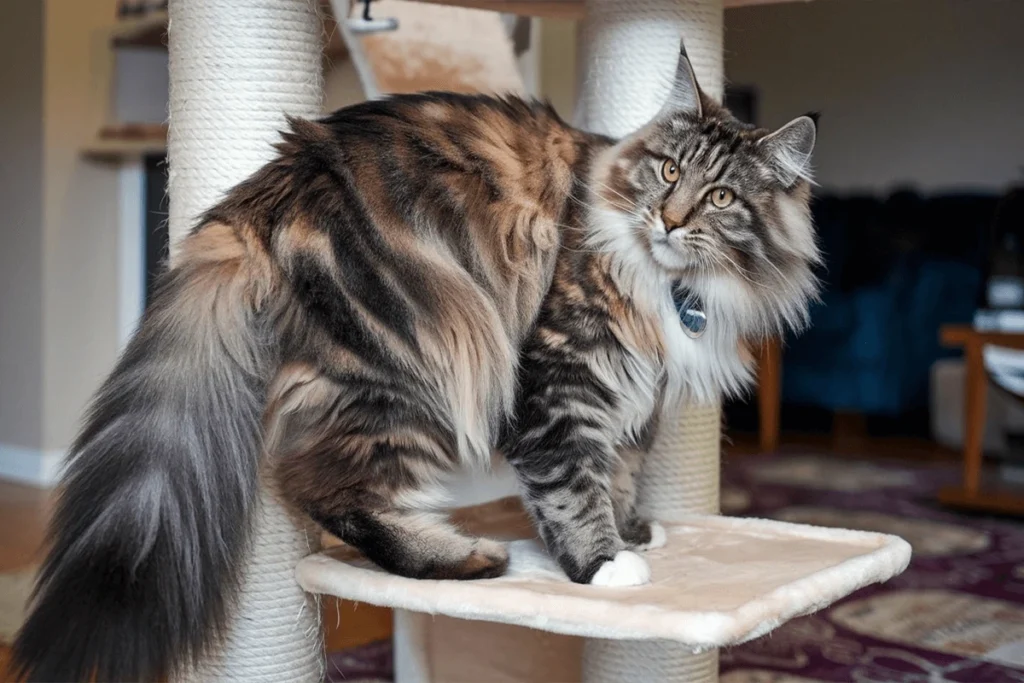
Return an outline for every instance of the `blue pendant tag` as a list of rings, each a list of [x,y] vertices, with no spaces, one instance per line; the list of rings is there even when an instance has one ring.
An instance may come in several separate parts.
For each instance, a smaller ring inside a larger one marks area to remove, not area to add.
[[[707,318],[704,312],[700,298],[696,293],[684,288],[678,287],[673,289],[673,298],[676,308],[680,315],[681,323],[684,333],[692,339],[699,339],[707,328]]]

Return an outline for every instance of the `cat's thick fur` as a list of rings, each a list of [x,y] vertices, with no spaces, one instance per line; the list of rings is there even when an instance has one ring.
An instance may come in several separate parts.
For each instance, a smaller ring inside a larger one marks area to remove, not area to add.
[[[651,522],[637,518],[635,482],[664,404],[677,410],[681,399],[716,402],[723,393],[734,394],[749,384],[750,364],[740,344],[779,331],[784,323],[800,326],[817,285],[811,269],[819,258],[808,211],[807,159],[816,133],[813,121],[805,117],[772,134],[743,125],[698,91],[687,60],[681,59],[669,110],[637,133],[598,152],[569,215],[553,282],[522,354],[516,425],[502,445],[522,484],[524,501],[549,549],[573,581],[617,585],[643,583],[650,575],[643,560],[629,549],[652,544]],[[672,294],[675,287],[686,288],[690,301],[699,301],[709,321],[704,336],[693,340],[684,333]],[[734,198],[720,208],[711,201],[713,193],[725,188]],[[678,171],[671,181],[664,178],[668,163]]]
[[[800,318],[812,287],[808,268],[816,253],[806,216],[807,184],[790,173],[801,148],[740,125],[698,93],[686,58],[672,103],[652,125],[621,143],[570,128],[546,105],[510,98],[425,94],[359,104],[315,122],[294,121],[272,161],[207,213],[184,243],[140,329],[99,393],[71,452],[31,613],[14,646],[15,667],[32,680],[157,680],[200,657],[223,634],[249,537],[261,470],[271,474],[285,500],[388,570],[412,577],[466,579],[500,575],[508,558],[500,543],[465,536],[436,511],[438,482],[457,467],[485,466],[502,433],[543,536],[573,581],[628,584],[643,580],[643,560],[626,549],[652,543],[651,526],[633,515],[631,483],[665,391],[707,398],[742,385],[747,371],[736,355],[740,336],[762,334],[783,319]],[[694,156],[683,177],[721,167],[717,182],[735,183],[738,205],[713,217],[702,203],[703,186],[652,182],[663,157],[683,160]],[[680,333],[669,290],[676,279],[700,293],[710,317],[709,350]],[[676,200],[690,208],[691,244],[659,222]],[[717,249],[731,255],[728,262],[703,256]]]

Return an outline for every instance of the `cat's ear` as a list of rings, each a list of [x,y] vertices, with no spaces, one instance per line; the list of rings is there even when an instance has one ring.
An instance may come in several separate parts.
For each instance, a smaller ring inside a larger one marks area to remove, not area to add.
[[[800,178],[811,181],[810,159],[816,139],[817,123],[817,115],[806,115],[797,118],[761,139],[758,144],[765,150],[779,179],[785,187],[790,187]]]
[[[699,119],[702,115],[701,95],[698,84],[684,45],[681,40],[679,55],[672,87],[667,100],[661,109],[663,114],[685,112]]]

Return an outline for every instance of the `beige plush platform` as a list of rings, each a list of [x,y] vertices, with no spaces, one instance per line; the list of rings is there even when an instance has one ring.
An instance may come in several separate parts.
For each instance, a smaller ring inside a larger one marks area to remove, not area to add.
[[[305,559],[297,566],[297,579],[305,590],[383,606],[468,619],[521,625],[557,633],[612,639],[670,639],[690,645],[695,651],[741,642],[760,636],[793,617],[812,612],[868,584],[882,582],[901,572],[910,561],[910,546],[900,538],[882,534],[829,529],[764,520],[695,516],[667,526],[668,545],[646,554],[652,567],[653,584],[629,588],[602,588],[570,584],[535,539],[515,540],[510,543],[510,571],[502,578],[469,582],[413,580],[386,574],[344,546]],[[528,528],[512,502],[505,502],[503,507],[486,506],[468,515],[469,526],[497,538],[522,538]]]

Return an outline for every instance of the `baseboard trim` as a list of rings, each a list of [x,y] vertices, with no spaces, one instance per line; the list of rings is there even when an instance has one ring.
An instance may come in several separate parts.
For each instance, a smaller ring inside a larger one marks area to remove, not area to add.
[[[52,488],[59,480],[65,452],[59,449],[41,450],[0,443],[0,479],[41,488]]]

